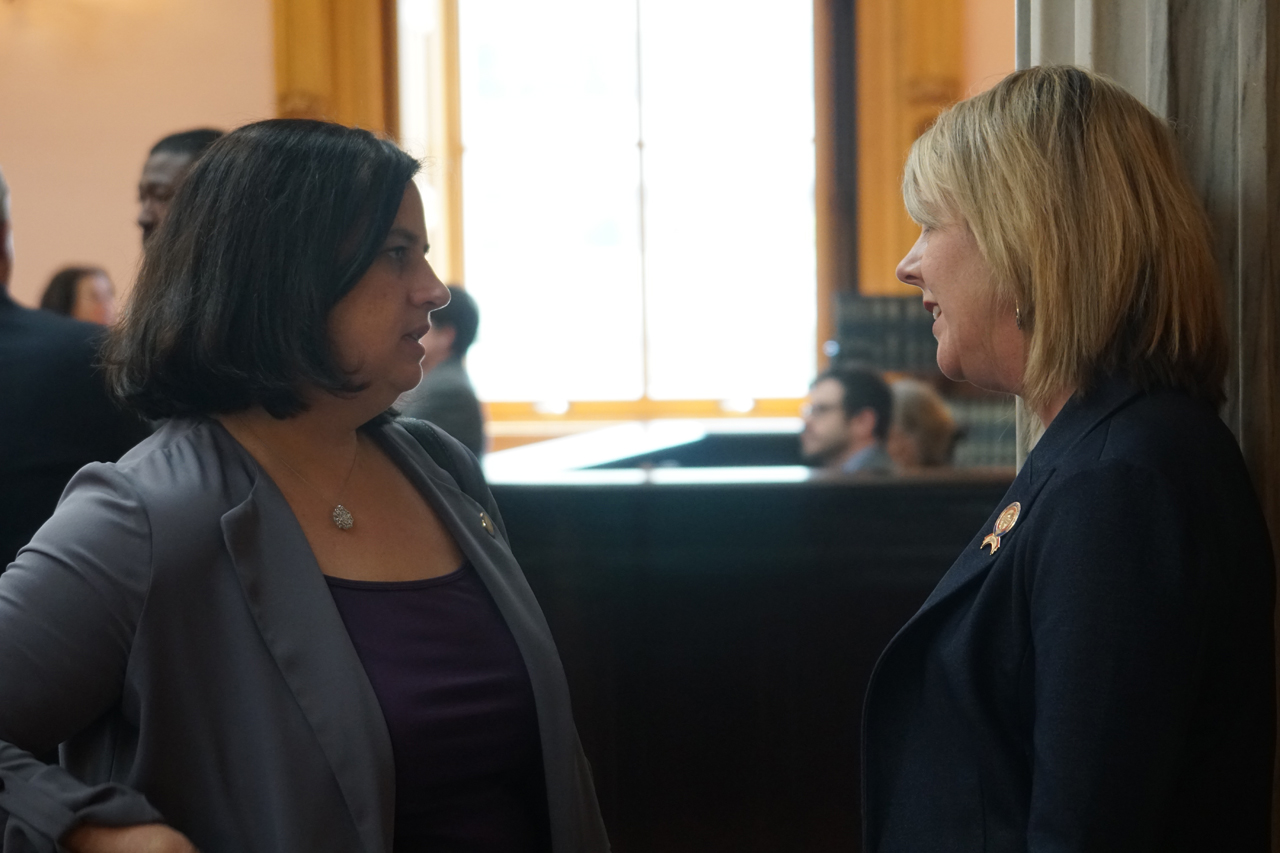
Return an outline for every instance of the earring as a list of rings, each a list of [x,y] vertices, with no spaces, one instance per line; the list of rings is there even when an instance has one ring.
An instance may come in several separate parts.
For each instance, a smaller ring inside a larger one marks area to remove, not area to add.
[[[1020,313],[1020,307],[1015,304],[1015,319],[1017,328],[1020,330],[1023,328],[1023,325]]]

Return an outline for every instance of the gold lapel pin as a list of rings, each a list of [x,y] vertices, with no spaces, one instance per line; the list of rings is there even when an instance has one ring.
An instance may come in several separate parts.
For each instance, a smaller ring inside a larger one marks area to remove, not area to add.
[[[1012,529],[1019,518],[1021,507],[1019,502],[1013,502],[1000,514],[995,523],[992,533],[986,536],[982,541],[980,548],[990,545],[990,553],[994,554],[1001,547],[1001,537]]]
[[[497,534],[496,527],[486,512],[482,511],[480,513],[480,520],[482,528],[492,537],[496,537]]]

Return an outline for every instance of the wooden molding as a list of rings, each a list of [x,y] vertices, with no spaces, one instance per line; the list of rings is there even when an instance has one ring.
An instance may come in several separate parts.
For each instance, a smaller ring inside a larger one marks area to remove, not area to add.
[[[398,111],[395,48],[395,0],[274,0],[277,112],[279,116],[324,119],[396,136],[398,129]]]
[[[857,0],[858,193],[858,290],[865,295],[912,295],[918,291],[897,281],[894,270],[914,242],[920,232],[903,207],[900,186],[903,166],[911,144],[936,118],[939,113],[962,96],[964,0]]]

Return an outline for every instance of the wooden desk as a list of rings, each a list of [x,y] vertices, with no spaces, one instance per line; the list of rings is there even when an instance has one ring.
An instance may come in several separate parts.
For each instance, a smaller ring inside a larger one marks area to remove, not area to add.
[[[1012,479],[1012,471],[973,471],[915,480],[826,479],[786,467],[754,469],[666,468],[548,473],[541,484],[531,472],[494,485],[514,549],[546,613],[565,664],[578,722],[616,852],[670,853],[856,851],[859,845],[860,702],[877,655],[982,525]]]

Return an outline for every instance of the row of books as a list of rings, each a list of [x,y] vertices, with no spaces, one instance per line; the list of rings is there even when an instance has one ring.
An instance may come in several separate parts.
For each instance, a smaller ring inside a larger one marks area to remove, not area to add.
[[[836,332],[839,358],[843,361],[861,362],[882,370],[923,374],[937,374],[936,357],[937,345],[932,333],[933,317],[923,310],[920,297],[865,297],[855,293],[839,293],[836,302]]]
[[[1010,396],[988,399],[947,400],[958,426],[962,431],[962,436],[955,448],[954,464],[959,467],[978,466],[1013,466],[1016,462],[1016,423],[1014,398]]]

